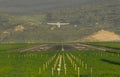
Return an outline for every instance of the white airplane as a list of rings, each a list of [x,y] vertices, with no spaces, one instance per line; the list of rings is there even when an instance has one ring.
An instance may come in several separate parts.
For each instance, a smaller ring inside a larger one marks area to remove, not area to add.
[[[62,25],[67,25],[71,23],[62,23],[58,22],[56,23],[46,23],[49,25],[56,25],[59,29],[61,26]]]

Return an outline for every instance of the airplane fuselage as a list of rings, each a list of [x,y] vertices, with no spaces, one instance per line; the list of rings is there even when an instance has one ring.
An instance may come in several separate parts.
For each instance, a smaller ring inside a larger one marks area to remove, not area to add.
[[[61,26],[61,24],[59,22],[56,24],[59,29]]]

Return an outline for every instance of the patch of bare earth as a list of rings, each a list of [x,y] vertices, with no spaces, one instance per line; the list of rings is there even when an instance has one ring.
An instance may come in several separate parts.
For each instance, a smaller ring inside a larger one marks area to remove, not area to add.
[[[93,34],[82,39],[82,41],[92,42],[99,41],[120,41],[120,35],[116,34],[116,33],[104,30],[101,30]]]
[[[18,25],[15,27],[15,31],[21,31],[21,32],[25,29],[23,25]]]

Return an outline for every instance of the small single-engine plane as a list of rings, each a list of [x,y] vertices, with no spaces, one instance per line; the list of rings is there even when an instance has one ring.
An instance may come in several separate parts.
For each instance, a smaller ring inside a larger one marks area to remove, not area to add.
[[[58,22],[56,23],[46,23],[49,25],[56,25],[59,29],[61,26],[62,25],[67,25],[71,23],[62,23]]]

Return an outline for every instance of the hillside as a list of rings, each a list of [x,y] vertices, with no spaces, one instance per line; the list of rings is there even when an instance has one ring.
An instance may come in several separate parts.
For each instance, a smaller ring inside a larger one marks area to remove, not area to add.
[[[34,11],[34,13],[30,10],[28,8],[26,14],[22,9],[21,12],[20,12],[16,10],[17,8],[22,7],[21,4],[22,4],[20,1],[12,0],[9,4],[8,8],[14,6],[18,3],[19,4],[20,3],[20,6],[14,8],[14,11],[12,10],[6,10],[10,12],[3,13],[1,12],[6,12],[1,10],[0,19],[0,41],[1,43],[6,42],[4,43],[9,42],[13,43],[16,42],[54,42],[73,41],[79,39],[94,33],[102,29],[107,30],[111,32],[116,32],[114,33],[120,34],[120,25],[119,27],[120,21],[120,2],[119,4],[118,0],[90,0],[90,2],[87,0],[82,0],[87,2],[83,3],[85,2],[79,2],[81,3],[73,7],[74,1],[72,4],[72,0],[70,0],[71,2],[70,6],[67,6],[63,8],[64,7],[58,8],[57,6],[55,10],[53,6],[52,9],[51,9],[44,11]],[[64,26],[63,25],[60,29],[56,27],[52,27],[46,24],[48,22],[66,22],[70,23],[70,25]],[[5,8],[3,9],[4,11],[7,7],[6,5],[2,5],[7,1],[10,2],[7,0],[0,0],[0,8]],[[59,2],[63,3],[68,0],[62,0]],[[16,1],[16,4],[11,5],[13,1]],[[47,0],[44,1],[48,1],[48,3],[54,2],[55,0],[50,1],[50,2]],[[75,3],[79,3],[76,1],[82,1],[80,0],[76,0]],[[29,5],[31,3],[28,3],[28,5],[32,7],[33,6]],[[24,10],[26,9],[27,8],[26,6]],[[14,13],[11,14],[11,12],[14,12]],[[40,1],[42,0],[38,0],[36,1]],[[34,5],[38,2],[34,1],[37,2],[34,4],[33,2]],[[41,8],[43,7],[38,7]],[[20,13],[22,12],[23,14]],[[28,0],[24,0],[26,1]],[[33,0],[29,0],[31,1]]]
[[[73,7],[74,7],[86,4],[100,3],[102,2],[106,3],[104,2],[109,2],[120,1],[118,0],[113,0],[115,1],[111,0],[33,0],[35,1],[31,0],[0,0],[0,13],[8,13],[21,14],[25,14],[23,13],[30,14],[34,13],[38,12],[36,13],[43,11],[51,10],[60,8]]]
[[[97,42],[110,41],[120,41],[120,35],[116,34],[116,33],[104,30],[101,30],[89,36],[82,39],[82,41],[93,42]]]

